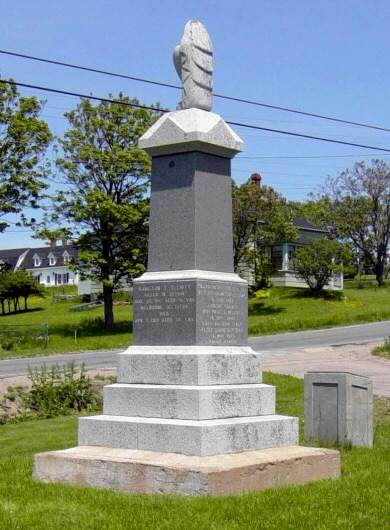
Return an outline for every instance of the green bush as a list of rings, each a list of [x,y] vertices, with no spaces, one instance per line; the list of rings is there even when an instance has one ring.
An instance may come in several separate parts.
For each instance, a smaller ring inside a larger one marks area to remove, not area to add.
[[[386,338],[385,339],[384,344],[376,347],[372,352],[373,355],[380,356],[387,358],[390,358],[390,336]]]
[[[40,369],[29,370],[29,378],[31,382],[31,389],[19,386],[9,388],[0,407],[3,411],[3,424],[5,416],[9,419],[24,419],[32,417],[49,418],[90,409],[97,406],[100,400],[98,395],[91,385],[92,381],[86,374],[84,365],[78,373],[73,361],[62,368],[57,364],[48,369],[44,366]],[[13,402],[13,414],[6,414],[12,407]]]

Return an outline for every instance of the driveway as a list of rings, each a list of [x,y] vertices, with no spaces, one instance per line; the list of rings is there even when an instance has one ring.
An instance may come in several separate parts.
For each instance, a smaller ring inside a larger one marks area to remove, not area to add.
[[[305,372],[312,371],[339,371],[368,376],[372,379],[374,395],[390,397],[390,360],[371,355],[372,350],[379,342],[371,342],[364,344],[355,344],[336,346],[328,346],[317,348],[307,348],[264,353],[263,370],[299,377],[303,378]]]

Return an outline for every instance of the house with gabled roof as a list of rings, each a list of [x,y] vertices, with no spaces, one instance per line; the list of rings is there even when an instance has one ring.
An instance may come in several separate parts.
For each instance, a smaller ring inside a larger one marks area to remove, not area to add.
[[[12,271],[23,269],[30,273],[39,283],[48,287],[62,285],[78,285],[79,281],[79,275],[68,266],[76,258],[77,252],[71,243],[64,240],[58,245],[56,240],[52,239],[49,246],[34,248],[25,248],[0,250],[0,265],[5,264],[9,266]]]

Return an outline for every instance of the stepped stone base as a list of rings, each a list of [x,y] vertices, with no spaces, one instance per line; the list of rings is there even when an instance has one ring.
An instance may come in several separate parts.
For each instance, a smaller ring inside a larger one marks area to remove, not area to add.
[[[80,446],[71,449],[36,454],[34,468],[34,478],[44,482],[58,482],[75,485],[109,489],[128,493],[196,495],[229,495],[294,484],[304,484],[320,480],[340,477],[340,456],[338,451],[327,449],[292,446],[232,454],[222,454],[204,457],[136,450],[117,449],[104,447]]]
[[[227,453],[235,453],[273,447],[294,445],[298,443],[298,418],[276,415],[200,420],[189,420],[101,415],[79,418],[79,446],[98,446],[175,453],[186,455],[206,456]]]
[[[132,345],[124,352],[119,354],[118,383],[138,384],[177,385],[205,385],[262,383],[261,363],[261,355],[247,346],[197,346],[193,345],[187,346],[144,346]]]
[[[181,385],[113,384],[104,387],[104,407],[103,411],[104,415],[124,416],[128,417],[137,416],[156,418],[202,420],[275,414],[275,387],[263,384],[195,386]]]

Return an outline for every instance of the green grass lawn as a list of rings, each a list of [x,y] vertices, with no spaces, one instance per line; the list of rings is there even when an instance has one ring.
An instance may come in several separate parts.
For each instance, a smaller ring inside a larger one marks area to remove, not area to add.
[[[344,292],[328,293],[323,297],[310,297],[308,290],[289,288],[270,288],[268,297],[257,300],[252,298],[249,302],[249,334],[255,335],[329,327],[390,319],[390,287],[379,288],[372,286],[362,288],[350,287],[347,282]]]
[[[37,452],[68,447],[76,444],[76,417],[65,417],[0,426],[0,529],[7,529],[118,529],[238,529],[338,529],[389,529],[390,523],[390,400],[377,400],[374,449],[342,449],[342,478],[335,480],[322,481],[306,486],[294,486],[226,498],[180,498],[172,496],[133,496],[106,491],[60,485],[46,485],[31,480],[33,454]],[[303,404],[303,382],[291,377],[265,374],[265,382],[277,385],[278,413],[299,415],[302,420]]]
[[[358,288],[353,284],[340,293],[329,294],[324,297],[310,298],[307,290],[290,288],[272,288],[267,291],[268,297],[256,300],[252,298],[249,302],[249,334],[256,335],[325,327],[390,319],[390,288],[377,288],[369,284],[364,288]],[[14,315],[0,316],[0,344],[2,343],[1,332],[10,325],[30,325],[42,326],[47,322],[49,329],[49,342],[46,348],[39,342],[33,340],[8,348],[0,347],[0,358],[43,355],[71,351],[117,348],[126,348],[132,341],[132,309],[130,305],[116,305],[114,309],[116,323],[114,331],[109,333],[103,329],[103,308],[99,307],[83,312],[72,312],[71,308],[79,301],[53,301],[52,292],[44,299],[32,298],[30,302],[31,311]],[[73,288],[67,288],[70,293]]]
[[[0,344],[1,342],[1,331],[15,325],[21,325],[20,330],[24,330],[23,326],[37,325],[37,328],[30,328],[36,333],[39,326],[47,323],[49,331],[49,342],[45,348],[42,341],[31,340],[26,343],[14,345],[12,349],[8,351],[0,348],[0,358],[43,355],[70,351],[91,350],[115,348],[123,348],[129,345],[131,341],[132,315],[132,308],[130,304],[114,305],[115,322],[115,329],[111,332],[105,332],[103,325],[103,307],[101,306],[81,312],[70,311],[72,307],[81,303],[78,298],[68,301],[54,301],[52,295],[56,291],[50,289],[46,298],[42,299],[34,297],[29,302],[30,311],[0,316]],[[76,288],[68,287],[65,292],[76,294]]]

